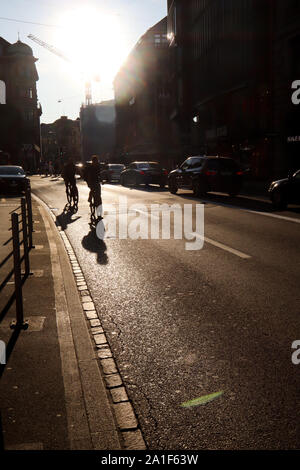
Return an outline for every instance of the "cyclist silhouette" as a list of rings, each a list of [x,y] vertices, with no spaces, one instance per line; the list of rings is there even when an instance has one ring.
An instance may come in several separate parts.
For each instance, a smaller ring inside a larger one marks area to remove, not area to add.
[[[78,206],[78,198],[79,200],[78,192],[75,175],[76,173],[76,168],[72,158],[69,158],[67,163],[65,164],[62,172],[62,176],[65,182],[67,199],[70,206],[70,208],[77,210]]]
[[[91,214],[91,219],[92,223],[96,223],[98,221],[102,220],[102,215],[98,213],[96,218],[96,213],[97,209],[100,210],[98,206],[102,206],[101,187],[102,178],[101,177],[101,167],[99,163],[98,157],[94,155],[92,158],[92,164],[87,164],[83,172],[83,176],[90,190],[89,196],[88,200],[90,204]]]

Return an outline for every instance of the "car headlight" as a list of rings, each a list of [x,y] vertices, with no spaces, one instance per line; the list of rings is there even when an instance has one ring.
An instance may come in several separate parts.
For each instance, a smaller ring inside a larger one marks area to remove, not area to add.
[[[275,188],[279,185],[275,183],[271,183],[271,184],[268,191],[271,191],[275,189]]]

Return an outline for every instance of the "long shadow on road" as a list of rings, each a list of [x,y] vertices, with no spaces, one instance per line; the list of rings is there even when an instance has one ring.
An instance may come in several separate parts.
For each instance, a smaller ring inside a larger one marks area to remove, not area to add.
[[[62,227],[60,228],[64,231],[67,229],[68,225],[75,222],[82,217],[78,216],[72,219],[73,214],[74,216],[74,211],[68,209],[68,205],[66,205],[62,213],[56,216],[56,225]]]
[[[160,188],[159,186],[145,185],[129,185],[127,186],[122,186],[124,187],[131,190],[137,190],[145,192],[168,192],[168,188]]]
[[[84,236],[82,240],[82,244],[83,248],[93,253],[97,253],[97,260],[98,264],[104,265],[108,264],[108,256],[106,252],[107,248],[107,247],[104,241],[98,238],[96,234],[96,230],[93,228],[88,234]]]

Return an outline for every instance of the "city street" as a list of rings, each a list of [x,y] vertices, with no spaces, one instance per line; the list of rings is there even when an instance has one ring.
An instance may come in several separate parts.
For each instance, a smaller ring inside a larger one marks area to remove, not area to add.
[[[77,180],[79,191],[79,210],[75,215],[63,211],[66,202],[65,187],[62,178],[32,176],[32,193],[45,202],[55,216],[57,225],[64,230],[73,247],[93,298],[119,370],[149,449],[294,449],[300,447],[299,413],[300,367],[292,363],[292,342],[300,338],[299,327],[300,298],[299,289],[300,266],[299,247],[300,210],[295,206],[281,212],[273,212],[268,200],[211,194],[203,200],[195,198],[190,191],[180,190],[176,196],[156,187],[125,188],[117,184],[102,185],[103,206],[119,203],[119,196],[127,197],[128,209],[133,204],[144,204],[148,210],[152,204],[204,204],[204,247],[200,250],[186,251],[185,240],[139,239],[97,239],[89,225],[88,187],[82,179]],[[213,401],[193,407],[182,407],[181,403],[222,391]]]

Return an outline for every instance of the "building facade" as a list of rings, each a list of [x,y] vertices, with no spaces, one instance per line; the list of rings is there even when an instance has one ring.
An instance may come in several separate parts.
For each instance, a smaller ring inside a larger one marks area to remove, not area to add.
[[[290,98],[292,81],[299,79],[299,61],[296,56],[299,51],[299,2],[274,0],[193,0],[186,2],[179,0],[168,0],[168,35],[170,42],[170,83],[172,102],[170,118],[181,153],[208,153],[232,156],[251,171],[252,176],[257,179],[268,179],[285,173],[288,169],[296,166],[296,145],[290,139],[290,151],[287,147],[288,137],[299,137],[299,130],[296,123],[299,107],[293,106]]]
[[[51,162],[53,165],[57,160],[60,166],[64,163],[71,157],[75,163],[81,161],[81,146],[80,123],[79,117],[75,120],[68,119],[67,116],[62,116],[52,124],[41,124],[42,152],[42,160],[45,162]]]
[[[177,121],[178,133],[185,136],[185,151],[228,155],[233,156],[246,166],[250,165],[257,174],[263,177],[267,171],[269,154],[268,145],[268,135],[272,132],[269,111],[270,101],[270,26],[268,14],[269,1],[247,0],[234,1],[228,0],[195,0],[187,3],[179,0],[169,1],[169,30],[170,46],[173,51],[173,63],[177,64],[173,86],[178,91],[174,93],[176,106],[173,114]],[[259,165],[253,162],[254,154],[259,158]]]
[[[134,160],[158,160],[167,166],[170,162],[170,131],[169,110],[168,63],[169,51],[167,36],[167,18],[164,18],[145,33],[140,39],[128,57],[125,63],[117,75],[114,81],[116,108],[116,154],[126,162]]]
[[[15,44],[11,44],[4,39],[0,37],[0,88],[1,92],[0,109],[0,150],[9,155],[9,161],[13,164],[19,164],[29,171],[33,171],[38,167],[40,158],[40,117],[42,111],[37,99],[37,94],[36,83],[38,80],[38,76],[35,64],[37,60],[33,55],[32,49],[27,45],[18,40]]]
[[[187,18],[187,10],[185,2],[176,2],[168,0],[167,36],[169,43],[169,60],[168,85],[170,94],[169,113],[171,136],[171,149],[175,163],[181,163],[186,155],[191,152],[191,143],[190,102],[190,94],[191,96],[189,72],[191,72],[189,60],[190,60],[189,47],[188,43],[189,39],[186,28],[188,27]]]
[[[113,161],[114,157],[115,141],[115,104],[114,100],[108,100],[100,103],[85,105],[82,106],[80,111],[81,137],[82,157],[84,162],[90,160],[92,155],[98,155],[102,161]]]
[[[273,106],[274,122],[274,166],[278,174],[285,175],[289,171],[291,172],[300,168],[300,91],[300,49],[300,1],[288,0],[284,2],[277,0],[274,2],[273,15],[273,89],[274,102]]]

